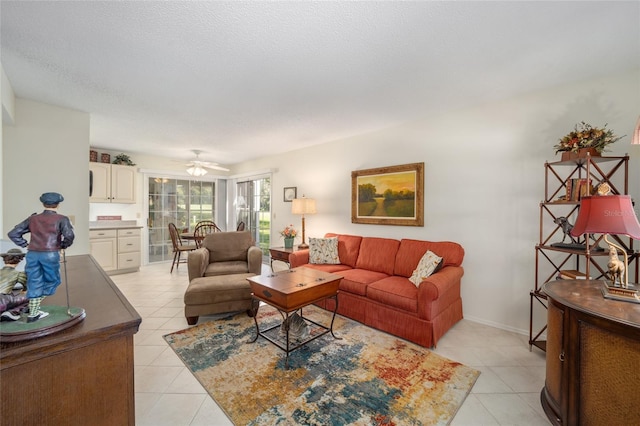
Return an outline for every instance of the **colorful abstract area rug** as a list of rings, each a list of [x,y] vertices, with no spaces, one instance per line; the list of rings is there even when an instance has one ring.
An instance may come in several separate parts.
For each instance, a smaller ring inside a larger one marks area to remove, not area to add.
[[[254,320],[241,313],[164,336],[168,343],[232,421],[236,425],[444,425],[451,421],[479,376],[479,371],[442,357],[426,349],[337,315],[334,326],[335,334],[343,339],[338,340],[327,334],[290,353],[289,368],[285,369],[285,353],[262,337],[251,343],[256,333]],[[275,309],[262,305],[259,310],[258,321],[262,330],[283,320]],[[322,324],[330,324],[331,314],[313,306],[304,309],[304,316]]]

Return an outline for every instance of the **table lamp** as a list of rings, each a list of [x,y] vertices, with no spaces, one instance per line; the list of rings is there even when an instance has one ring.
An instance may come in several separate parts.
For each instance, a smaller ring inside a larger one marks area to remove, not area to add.
[[[630,196],[626,195],[607,195],[603,196],[586,196],[581,199],[580,208],[576,222],[570,233],[573,237],[593,233],[604,234],[604,240],[609,246],[610,258],[608,266],[611,276],[611,284],[606,282],[602,289],[603,295],[607,298],[640,303],[640,299],[638,294],[637,285],[629,284],[628,279],[628,255],[626,249],[610,241],[607,236],[612,234],[617,235],[622,234],[634,239],[640,239],[640,225],[634,211]],[[617,257],[619,249],[625,258],[623,266]],[[618,276],[619,285],[616,285],[616,276]],[[624,270],[620,271],[621,266]]]
[[[303,194],[302,198],[292,200],[292,214],[302,215],[302,243],[298,245],[298,249],[304,249],[309,247],[305,240],[305,214],[316,214],[316,203],[314,199],[306,198]]]

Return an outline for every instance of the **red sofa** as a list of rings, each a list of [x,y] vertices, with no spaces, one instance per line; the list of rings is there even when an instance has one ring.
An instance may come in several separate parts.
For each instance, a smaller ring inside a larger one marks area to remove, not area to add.
[[[399,240],[328,233],[325,237],[337,237],[340,264],[309,264],[309,249],[292,252],[289,257],[291,268],[304,266],[342,275],[338,297],[338,313],[367,325],[411,341],[425,347],[434,347],[439,339],[458,321],[463,318],[460,291],[461,279],[464,272],[461,266],[465,252],[461,245],[453,242],[434,242],[406,239]],[[443,258],[442,267],[435,273],[424,279],[417,288],[409,279],[427,249]],[[335,301],[327,300],[318,305],[333,311]]]

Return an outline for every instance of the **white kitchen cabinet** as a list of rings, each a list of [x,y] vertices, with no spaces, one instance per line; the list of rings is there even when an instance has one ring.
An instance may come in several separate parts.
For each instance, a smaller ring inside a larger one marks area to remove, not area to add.
[[[117,253],[117,231],[114,229],[106,229],[102,230],[90,230],[90,253],[106,272],[112,271],[117,269],[118,262]]]
[[[90,198],[90,202],[99,203],[127,203],[132,204],[136,202],[136,168],[131,166],[92,162],[90,164],[90,170],[92,174],[92,190]]]
[[[128,270],[132,269],[135,270],[139,269],[141,261],[140,262],[141,256],[141,234],[140,229],[120,229],[117,231],[118,239],[118,270]]]
[[[105,271],[111,275],[137,271],[141,263],[141,232],[140,228],[127,228],[125,229],[98,229],[90,230],[90,250],[91,254]]]

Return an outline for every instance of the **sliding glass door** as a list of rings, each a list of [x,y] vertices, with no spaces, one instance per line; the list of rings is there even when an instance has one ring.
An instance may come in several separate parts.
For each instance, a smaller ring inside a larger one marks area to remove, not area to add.
[[[193,231],[196,223],[202,220],[215,220],[215,182],[159,177],[150,177],[148,181],[149,206],[148,213],[149,249],[149,263],[165,261],[173,258],[172,245],[168,230],[169,223],[174,223],[179,231]]]
[[[237,219],[237,223],[244,222],[247,230],[251,231],[257,246],[261,248],[263,252],[263,256],[268,257],[269,253],[270,239],[270,224],[271,214],[270,210],[271,194],[270,177],[263,177],[259,178],[251,178],[236,183],[236,187],[235,214]]]

